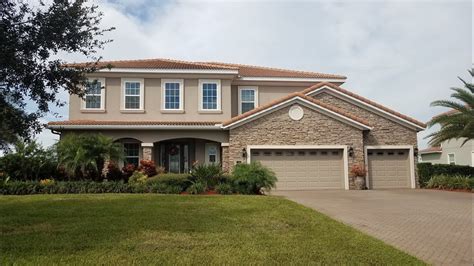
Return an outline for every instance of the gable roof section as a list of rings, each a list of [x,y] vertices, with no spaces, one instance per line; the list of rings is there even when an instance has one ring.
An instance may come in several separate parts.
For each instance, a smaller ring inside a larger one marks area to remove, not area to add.
[[[433,146],[435,147],[430,147],[419,151],[419,154],[427,154],[438,153],[442,153],[442,148],[439,146]]]
[[[327,115],[342,121],[363,130],[370,130],[371,128],[367,121],[345,112],[338,108],[329,105],[305,95],[300,92],[296,92],[264,105],[249,111],[224,122],[222,126],[224,129],[237,127],[252,121],[265,115],[299,101],[304,104],[308,105]]]
[[[356,101],[369,108],[380,113],[390,116],[398,121],[411,126],[417,128],[417,130],[423,130],[426,128],[426,124],[408,116],[402,114],[382,105],[363,97],[342,88],[334,84],[326,82],[323,82],[312,86],[302,91],[303,94],[308,95],[312,95],[325,89],[335,92],[339,95],[342,95],[346,97]]]
[[[250,78],[273,78],[304,79],[312,79],[335,80],[342,83],[347,78],[341,75],[329,74],[314,72],[283,69],[248,65],[217,62],[198,62],[177,60],[165,59],[143,59],[141,60],[129,60],[107,61],[100,61],[96,67],[105,68],[100,71],[110,71],[114,70],[128,72],[149,72],[161,70],[161,71],[168,70],[170,74],[173,71],[192,71],[196,72],[211,71],[222,72],[228,74],[237,74],[241,79]],[[64,65],[67,67],[84,67],[91,63],[74,63]]]

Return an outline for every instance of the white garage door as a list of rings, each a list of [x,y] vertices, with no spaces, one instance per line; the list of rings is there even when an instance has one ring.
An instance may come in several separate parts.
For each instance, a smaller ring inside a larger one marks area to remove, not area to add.
[[[344,183],[343,150],[317,149],[319,150],[296,149],[278,150],[267,149],[263,150],[251,150],[251,160],[260,162],[274,171],[278,179],[276,185],[276,189],[283,190],[302,190],[325,189],[344,189]]]
[[[374,189],[381,188],[411,188],[409,154],[409,150],[399,150],[391,149],[389,150],[368,150],[367,154],[368,158],[369,182],[369,186]]]

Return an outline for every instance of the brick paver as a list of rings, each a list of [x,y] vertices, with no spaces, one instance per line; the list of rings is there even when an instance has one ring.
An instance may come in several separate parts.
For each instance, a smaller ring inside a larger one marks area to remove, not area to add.
[[[284,196],[299,203],[317,210],[335,219],[352,226],[360,230],[421,259],[431,264],[440,265],[473,265],[474,260],[473,255],[474,251],[473,244],[473,194],[467,193],[426,190],[410,190],[378,190],[356,191],[327,190],[315,191],[279,191],[271,194]]]

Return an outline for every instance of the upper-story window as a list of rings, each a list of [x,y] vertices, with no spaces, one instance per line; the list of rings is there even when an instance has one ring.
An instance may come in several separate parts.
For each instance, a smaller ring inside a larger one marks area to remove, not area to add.
[[[200,102],[200,111],[221,111],[221,85],[220,80],[199,80]]]
[[[104,90],[105,83],[105,79],[90,79],[86,87],[85,92],[83,103],[83,109],[86,110],[104,110],[105,108],[105,88]]]
[[[184,82],[182,79],[174,80],[166,79],[162,79],[162,110],[183,110],[183,104],[184,96],[183,92],[185,87],[183,86]]]
[[[254,86],[239,86],[239,105],[238,109],[240,114],[244,113],[253,109],[257,107],[258,103],[258,87]]]
[[[144,108],[144,80],[142,79],[122,79],[123,101],[123,110],[143,110]]]

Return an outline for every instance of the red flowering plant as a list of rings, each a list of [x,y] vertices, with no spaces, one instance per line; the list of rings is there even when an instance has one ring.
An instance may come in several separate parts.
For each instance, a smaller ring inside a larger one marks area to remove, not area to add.
[[[352,166],[350,172],[352,177],[364,177],[366,176],[366,172],[365,167],[361,164],[356,164]]]
[[[155,163],[153,160],[140,160],[140,165],[138,169],[141,172],[149,177],[151,177],[157,175],[157,171]]]
[[[136,169],[136,166],[133,164],[126,164],[122,169],[122,173],[123,171],[124,175],[126,178],[127,179],[133,174]]]

